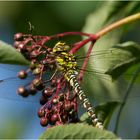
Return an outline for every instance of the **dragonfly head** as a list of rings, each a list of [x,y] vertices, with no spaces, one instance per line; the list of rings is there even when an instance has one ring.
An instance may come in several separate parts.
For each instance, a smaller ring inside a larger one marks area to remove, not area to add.
[[[56,44],[53,49],[53,52],[55,53],[59,52],[58,53],[64,52],[68,52],[70,50],[70,46],[69,46],[64,43],[60,42],[56,43]]]

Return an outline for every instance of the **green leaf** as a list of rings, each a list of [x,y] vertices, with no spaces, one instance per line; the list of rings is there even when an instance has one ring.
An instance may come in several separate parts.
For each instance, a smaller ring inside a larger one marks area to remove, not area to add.
[[[128,70],[126,70],[124,77],[126,81],[130,81],[132,79],[132,75],[133,77],[135,72],[136,72],[140,65],[139,63],[135,63],[137,64],[133,64]],[[138,74],[136,79],[135,80],[134,84],[135,83],[140,83],[140,74]]]
[[[105,129],[106,128],[107,128],[111,119],[111,118],[113,114],[113,113],[118,105],[120,105],[120,102],[110,102],[102,104],[98,105],[95,109],[95,112],[97,116],[97,117],[99,120],[99,121],[103,123]],[[87,113],[85,113],[81,116],[80,120],[85,123],[92,124],[92,123]]]
[[[84,26],[82,31],[88,33],[95,33],[114,22],[123,18],[127,16],[135,13],[135,12],[140,10],[140,2],[132,2],[130,1],[125,3],[120,1],[115,2],[111,2],[107,1],[109,2],[103,2],[97,10],[90,14],[89,15],[86,20],[85,26]],[[109,61],[107,60],[103,61],[104,58],[100,59],[99,59],[95,61],[94,60],[94,56],[89,63],[89,64],[86,71],[95,70],[95,68],[99,68],[97,72],[99,72],[99,76],[101,77],[105,77],[105,78],[96,78],[93,73],[89,78],[85,76],[85,78],[87,80],[83,80],[83,87],[88,95],[98,101],[103,102],[104,100],[104,95],[109,99],[120,99],[120,96],[124,96],[123,95],[118,93],[120,93],[120,88],[118,85],[118,81],[113,82],[108,80],[105,80],[107,76],[104,72],[104,74],[100,74],[100,72],[105,71],[107,71],[110,67],[110,59]],[[107,50],[113,46],[119,43],[122,38],[126,33],[134,28],[137,22],[132,22],[127,25],[123,25],[123,26],[110,32],[99,39],[95,44],[92,53],[97,52],[103,52],[103,50]],[[88,46],[86,46],[82,48],[84,50],[81,50],[84,56],[88,49]],[[94,66],[92,62],[94,61],[94,62]],[[97,73],[94,74],[97,75]],[[107,79],[109,79],[108,76]],[[118,9],[119,6],[119,11]],[[88,80],[88,85],[87,83]],[[92,86],[95,85],[97,86]]]
[[[101,130],[97,128],[87,125],[79,124],[70,124],[68,125],[62,125],[50,128],[45,131],[40,137],[40,139],[118,139],[120,138],[116,138],[118,137],[116,136],[111,132],[105,130]]]
[[[105,73],[111,75],[113,79],[116,79],[122,74],[129,68],[134,65],[138,63],[140,64],[140,45],[134,42],[129,42],[131,41],[120,44],[115,45],[112,49],[111,48],[112,53],[109,53],[113,56],[112,63],[113,64],[110,68],[110,69]]]
[[[84,112],[80,118],[80,122],[82,123],[85,123],[91,125],[92,125],[92,122],[87,113],[87,111],[85,114]]]
[[[118,16],[122,16],[122,13],[126,14],[124,15],[127,16],[134,13],[139,12],[140,8],[139,6],[140,2],[138,1],[133,2],[131,1],[116,1],[114,2],[109,3],[112,5],[112,9],[110,8],[107,20],[106,21],[106,22],[110,20],[113,16],[118,14]],[[118,11],[119,8],[119,13]]]
[[[121,1],[117,1],[110,3],[112,6],[111,8],[110,6],[109,12],[107,13],[109,13],[107,18],[106,21],[106,22],[112,18],[112,17],[118,13],[118,14],[122,11],[123,12],[125,8],[127,8],[130,3],[129,1],[125,1],[124,3],[124,1],[120,2]],[[118,11],[119,8],[119,13]]]
[[[24,65],[28,65],[29,63],[29,61],[24,58],[25,57],[10,45],[2,41],[0,41],[0,63],[7,64],[11,64]]]

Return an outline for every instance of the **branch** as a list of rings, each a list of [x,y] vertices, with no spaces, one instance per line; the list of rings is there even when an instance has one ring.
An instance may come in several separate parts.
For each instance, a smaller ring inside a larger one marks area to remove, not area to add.
[[[140,19],[140,13],[138,13],[127,17],[115,22],[108,26],[104,28],[95,34],[98,38],[99,38],[109,32],[123,25],[136,20]]]

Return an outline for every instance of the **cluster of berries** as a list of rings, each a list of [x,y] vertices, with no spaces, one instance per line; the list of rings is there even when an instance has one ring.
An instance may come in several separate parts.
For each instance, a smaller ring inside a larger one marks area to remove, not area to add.
[[[14,47],[21,53],[30,61],[29,69],[25,71],[26,70],[21,70],[18,74],[19,79],[24,79],[28,76],[28,72],[32,72],[35,78],[34,79],[28,86],[28,88],[23,87],[25,86],[20,86],[17,91],[20,96],[26,97],[29,95],[34,95],[38,92],[36,91],[41,91],[42,94],[40,100],[40,104],[42,105],[38,112],[38,116],[40,117],[40,124],[43,126],[47,126],[48,124],[52,125],[56,125],[63,124],[71,122],[77,122],[78,120],[77,104],[76,95],[73,94],[71,88],[61,73],[55,73],[57,66],[56,62],[55,61],[55,56],[52,52],[52,48],[49,47],[45,45],[48,40],[48,37],[43,36],[39,36],[25,35],[21,33],[17,33],[14,37],[15,43],[14,42]],[[48,73],[48,71],[53,72],[52,77],[46,80],[44,75]]]

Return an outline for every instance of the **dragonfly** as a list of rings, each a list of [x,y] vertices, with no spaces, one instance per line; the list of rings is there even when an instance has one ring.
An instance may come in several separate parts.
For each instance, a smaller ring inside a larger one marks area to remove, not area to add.
[[[96,60],[100,60],[100,63],[105,63],[105,60],[110,61],[111,64],[113,62],[109,60],[115,59],[112,57],[108,57],[108,53],[111,53],[111,51],[106,50],[98,52],[94,52],[90,57],[89,61],[90,61],[88,66],[86,70],[81,70],[85,72],[84,75],[81,86],[82,86],[88,97],[92,97],[97,104],[101,102],[115,100],[123,102],[123,93],[125,93],[126,88],[129,82],[125,81],[125,77],[132,77],[134,75],[132,74],[133,73],[124,75],[124,77],[122,76],[114,82],[113,83],[110,77],[110,76],[105,74],[105,67],[101,64],[99,68],[96,64]],[[0,69],[4,71],[6,70],[9,74],[3,74],[1,75],[5,77],[0,79],[0,97],[2,98],[9,99],[15,101],[15,100],[21,102],[19,101],[25,102],[38,103],[39,97],[39,93],[35,98],[31,96],[28,96],[30,97],[24,99],[23,97],[17,96],[16,91],[19,85],[23,84],[27,85],[32,78],[32,77],[27,78],[26,81],[17,78],[17,72],[22,69],[21,68],[20,66],[9,66],[1,65]],[[133,102],[139,102],[139,97],[138,92],[133,92],[136,94],[130,94],[133,96],[128,98],[129,100],[129,104]],[[78,55],[77,54],[76,59],[79,64],[77,70],[81,71],[80,67],[85,57],[83,57]],[[123,80],[123,84],[119,84],[121,80]],[[137,87],[137,90],[140,86],[136,85],[135,90]],[[90,65],[94,65],[94,68],[90,67]]]
[[[115,59],[116,61],[115,57],[110,57],[109,53],[112,51],[108,50],[104,50],[102,51],[97,51],[90,55],[89,62],[86,70],[84,70],[84,76],[81,85],[91,97],[93,97],[96,101],[100,102],[110,100],[116,100],[123,101],[123,93],[124,95],[126,89],[129,82],[126,77],[130,77],[129,78],[133,76],[133,73],[127,74],[121,76],[114,82],[112,82],[110,75],[105,74],[108,65],[110,65],[114,62],[111,60]],[[26,69],[27,67],[20,66],[8,65],[0,64],[0,72],[1,70],[0,77],[0,98],[11,100],[12,100],[37,103],[39,99],[38,99],[39,94],[38,93],[35,97],[29,96],[31,97],[25,98],[21,97],[16,94],[16,89],[21,85],[25,85],[29,83],[33,78],[32,76],[27,76],[29,77],[25,80],[18,79],[17,75],[18,71],[22,69]],[[78,69],[80,73],[82,63],[85,57],[84,56],[80,54],[76,56],[76,59],[79,65]],[[137,92],[135,92],[127,99],[130,100],[134,101],[140,98]],[[138,90],[139,86],[137,83],[135,86],[136,90],[137,88]],[[121,82],[123,81],[123,84],[119,83]],[[107,63],[105,62],[109,63],[111,64],[105,64]],[[93,67],[90,66],[93,65]],[[113,95],[112,93],[113,90]]]

